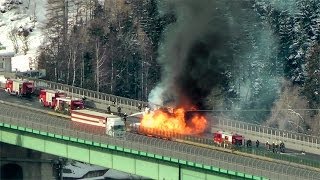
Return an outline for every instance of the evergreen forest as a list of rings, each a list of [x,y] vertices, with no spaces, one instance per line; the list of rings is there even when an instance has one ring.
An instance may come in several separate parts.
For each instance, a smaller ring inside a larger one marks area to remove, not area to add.
[[[317,134],[320,128],[320,0],[196,0],[106,0],[102,3],[97,0],[48,0],[47,11],[47,23],[43,28],[46,33],[46,41],[39,50],[38,64],[40,69],[46,69],[46,79],[71,85],[124,97],[146,101],[150,100],[159,87],[164,87],[167,92],[166,100],[175,99],[177,95],[191,96],[197,106],[203,109],[211,110],[219,116],[238,119],[249,122],[306,133]]]

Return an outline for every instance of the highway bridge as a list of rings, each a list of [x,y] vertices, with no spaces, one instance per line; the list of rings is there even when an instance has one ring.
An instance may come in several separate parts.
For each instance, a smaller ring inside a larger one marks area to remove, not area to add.
[[[277,141],[281,141],[285,142],[286,146],[291,149],[312,153],[316,153],[320,154],[320,137],[314,136],[282,130],[277,129],[255,124],[237,121],[219,117],[215,117],[213,112],[210,121],[211,119],[212,132],[219,129],[236,132],[245,135],[245,137],[253,140],[258,137],[264,141],[270,141],[268,142]],[[37,79],[32,79],[38,87],[49,87],[49,88],[62,90],[66,92],[70,95],[80,97],[85,96],[88,100],[88,104],[93,107],[99,109],[106,110],[109,104],[115,112],[116,110],[115,104],[121,106],[124,113],[125,111],[128,115],[139,111],[138,106],[141,105],[142,107],[149,106],[147,102],[140,101],[108,94],[98,92],[81,88],[63,84]]]
[[[276,179],[320,179],[319,169],[299,166],[296,164],[287,164],[268,159],[259,159],[195,146],[177,142],[169,141],[147,137],[135,134],[128,133],[125,140],[114,139],[110,137],[105,136],[102,129],[90,126],[77,124],[66,119],[50,115],[44,111],[40,113],[36,109],[32,109],[36,104],[32,101],[11,98],[1,93],[0,100],[3,100],[0,105],[0,121],[1,131],[0,138],[2,142],[13,144],[60,156],[95,164],[157,179],[212,179],[217,176],[232,177],[245,177],[253,179],[261,179],[265,178]],[[91,92],[75,88],[57,84],[64,90],[75,94],[84,95],[91,100],[108,104],[115,101],[129,111],[136,112],[138,104],[143,103],[135,100],[122,99],[119,97]],[[221,120],[221,123],[215,124],[214,127],[221,127],[245,129],[250,133],[258,133],[261,137],[284,138],[283,134],[278,134],[268,130],[263,133],[263,129],[252,128],[252,126],[242,126],[235,123],[230,125]],[[317,139],[307,141],[298,140],[295,135],[291,136],[286,134],[285,138],[291,141],[301,148],[301,143],[307,143],[311,149],[316,150],[319,148]],[[10,99],[26,107],[23,108],[6,104]],[[150,170],[146,173],[146,168]]]

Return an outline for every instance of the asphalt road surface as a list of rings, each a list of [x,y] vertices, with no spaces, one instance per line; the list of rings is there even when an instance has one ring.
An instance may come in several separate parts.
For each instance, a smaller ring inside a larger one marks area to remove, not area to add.
[[[37,97],[33,96],[29,98],[25,97],[19,97],[12,95],[7,94],[4,90],[0,89],[0,100],[25,106],[44,110],[51,111],[53,112],[53,110],[47,107],[43,107],[39,102]],[[292,156],[301,157],[312,160],[320,160],[320,154],[302,153],[299,151],[294,150],[290,149],[286,149],[286,154]],[[126,121],[130,124],[132,123],[136,123],[140,122],[140,118],[142,118],[142,114],[137,114],[133,116],[129,116]],[[99,129],[97,132],[97,128],[98,127],[87,125],[86,126],[86,127],[89,131],[92,130],[91,132],[96,132],[105,133],[104,129],[102,128],[98,128]],[[76,128],[76,126],[83,127],[83,124],[79,123],[73,123]],[[207,133],[205,136],[207,138],[212,138],[212,134]],[[254,146],[255,144],[256,139],[252,139],[253,143]],[[264,142],[260,142],[262,147],[263,145],[264,147]]]
[[[0,109],[4,111],[11,111],[16,112],[17,116],[29,116],[33,117],[33,122],[57,126],[63,128],[70,128],[75,129],[79,131],[83,131],[94,134],[101,134],[101,135],[105,133],[105,129],[100,127],[93,126],[80,123],[76,123],[62,118],[56,117],[41,113],[35,112],[28,110],[11,106],[3,105],[5,104],[0,104]],[[50,111],[52,109],[41,106],[36,97],[28,98],[20,98],[15,96],[11,96],[7,94],[1,90],[0,93],[0,100],[8,102],[14,103],[28,107],[38,108]],[[212,154],[208,154],[211,158],[214,157],[218,158],[219,157],[225,156],[231,159],[236,159],[241,164],[245,162],[248,157],[238,158],[239,155],[222,152],[219,152],[212,150]],[[198,150],[199,152],[205,148],[199,147],[195,147],[191,145],[188,145],[177,142],[170,142],[161,139],[157,139],[158,144],[168,144],[166,143],[175,144],[178,146],[182,146]],[[274,169],[277,173],[276,169],[287,168],[286,165],[278,164],[271,162],[266,162],[264,161],[260,163],[257,163],[257,167],[262,166],[259,168],[267,167],[267,165],[272,166],[280,166]],[[151,138],[153,137],[148,137],[136,134],[127,133],[126,138],[129,141],[137,141],[142,140],[146,138]],[[314,154],[306,154],[304,156],[314,160],[316,159],[320,159],[320,155]],[[128,122],[139,122],[139,117],[128,117]],[[298,177],[293,175],[298,172],[297,168],[293,168],[292,171],[293,177]],[[289,151],[288,153],[295,155],[299,154],[299,152]],[[258,162],[263,160],[257,160]]]
[[[14,112],[14,117],[20,118],[22,119],[29,116],[34,123],[38,123],[50,125],[61,128],[70,129],[74,129],[94,134],[104,134],[104,128],[77,123],[73,122],[69,120],[57,117],[42,113],[35,112],[21,108],[10,106],[10,107],[4,104],[0,104],[1,113],[4,115],[8,112]],[[209,152],[202,156],[207,158],[219,160],[222,156],[239,164],[245,164],[250,161],[251,158],[219,151],[211,150],[206,149],[201,147],[197,147],[177,142],[168,141],[160,139],[156,139],[157,143],[154,144],[154,146],[165,147],[169,148],[178,147],[184,147],[179,149],[184,152],[190,152],[194,153],[199,152]],[[261,160],[256,159],[255,168],[261,169],[265,169],[271,166],[274,170],[273,173],[279,174],[281,171],[280,170],[286,169],[286,172],[290,174],[290,178],[295,179],[299,178],[299,174],[305,174],[312,175],[314,180],[320,178],[319,172],[317,172],[290,166],[278,163]],[[131,141],[141,143],[146,143],[150,137],[143,136],[137,134],[127,133],[126,139],[129,143]],[[27,100],[22,100],[23,103],[29,101]]]

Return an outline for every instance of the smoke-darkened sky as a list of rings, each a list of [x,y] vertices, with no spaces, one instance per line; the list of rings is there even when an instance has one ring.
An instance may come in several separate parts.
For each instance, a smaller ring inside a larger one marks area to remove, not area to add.
[[[245,1],[231,0],[159,0],[159,4],[160,13],[164,14],[169,12],[175,14],[177,21],[169,25],[165,31],[163,40],[160,46],[158,61],[162,66],[162,81],[151,93],[149,97],[149,101],[156,104],[171,103],[180,106],[187,106],[194,105],[200,108],[204,108],[204,100],[215,86],[220,86],[226,80],[224,75],[227,69],[231,67],[237,59],[232,57],[232,53],[236,47],[240,51],[246,48],[239,46],[232,46],[234,39],[241,40],[241,36],[245,26],[250,19],[242,17],[251,10],[245,9],[246,5]]]

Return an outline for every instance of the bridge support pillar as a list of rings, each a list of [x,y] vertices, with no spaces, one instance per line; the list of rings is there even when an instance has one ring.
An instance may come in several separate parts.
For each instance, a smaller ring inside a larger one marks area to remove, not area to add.
[[[11,145],[0,142],[0,179],[13,179],[17,180],[40,179],[54,179],[52,165],[52,161],[56,156],[49,155],[47,154],[32,150],[23,148],[18,146]]]

